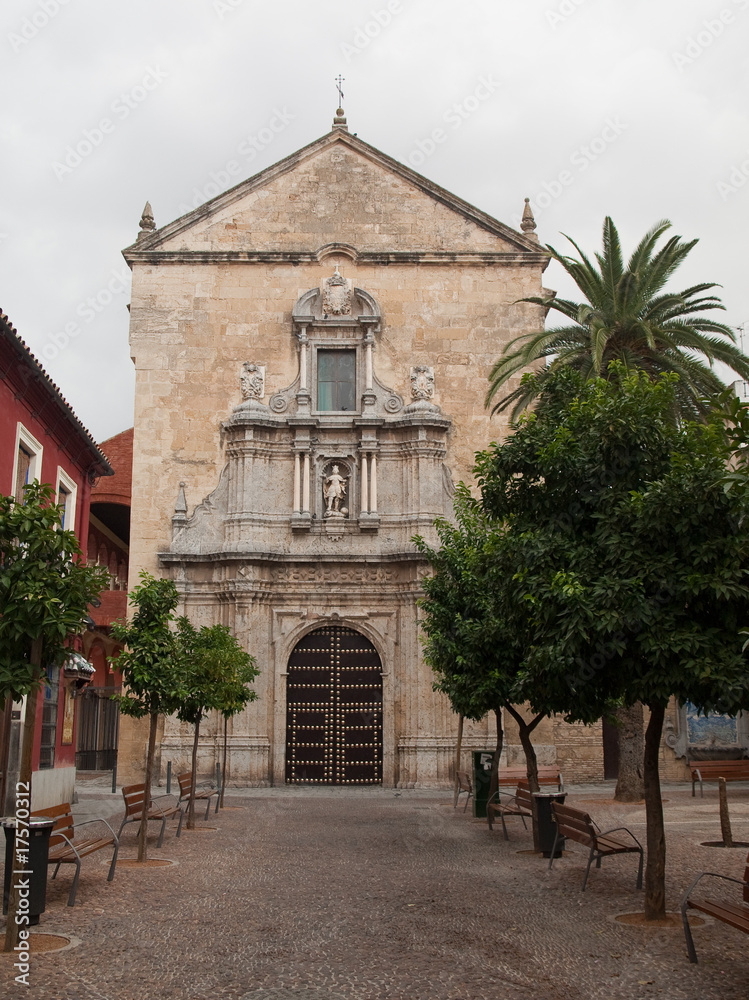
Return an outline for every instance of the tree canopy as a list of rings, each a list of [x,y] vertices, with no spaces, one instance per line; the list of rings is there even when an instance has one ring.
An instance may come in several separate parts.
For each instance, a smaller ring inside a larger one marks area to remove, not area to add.
[[[25,487],[23,503],[10,496],[0,496],[0,704],[8,697],[18,701],[39,683],[39,670],[31,663],[30,651],[33,640],[40,640],[45,663],[61,662],[66,652],[66,641],[86,628],[89,606],[109,583],[106,568],[85,565],[77,538],[72,531],[62,529],[62,507],[53,504],[54,492],[51,486],[36,482]]]
[[[513,579],[517,568],[514,541],[503,523],[492,518],[463,483],[457,485],[454,502],[455,524],[441,518],[434,522],[441,542],[439,549],[432,548],[419,535],[413,540],[431,564],[433,574],[423,581],[425,596],[420,602],[421,628],[424,635],[424,657],[435,673],[434,687],[448,697],[454,711],[476,722],[493,710],[497,715],[498,737],[494,771],[495,777],[503,740],[500,711],[503,707],[516,720],[526,757],[530,788],[538,791],[537,762],[530,735],[548,710],[537,707],[535,718],[528,722],[515,706],[527,696],[518,696],[517,681],[525,656],[526,614]],[[536,705],[543,700],[543,693],[537,692]]]
[[[645,372],[630,371],[615,361],[604,378],[586,380],[574,370],[558,370],[547,380],[539,409],[521,420],[512,438],[478,456],[478,469],[486,513],[507,523],[522,566],[516,578],[529,614],[531,636],[516,690],[532,702],[544,690],[543,706],[585,723],[597,720],[613,702],[628,705],[640,700],[651,709],[645,748],[645,786],[648,827],[647,917],[665,913],[665,845],[657,761],[665,709],[672,694],[703,709],[734,713],[749,706],[749,677],[740,634],[749,593],[748,490],[723,487],[731,451],[724,414],[716,413],[703,422],[680,424],[672,420],[679,377],[668,373],[652,381]]]
[[[736,345],[733,329],[702,313],[725,308],[713,291],[717,284],[703,281],[676,293],[664,287],[698,241],[683,242],[681,236],[672,236],[658,249],[658,242],[672,224],[667,220],[660,221],[647,232],[625,264],[618,232],[610,216],[603,224],[602,253],[596,253],[594,264],[570,237],[566,237],[580,257],[565,256],[548,245],[550,255],[574,281],[585,299],[581,302],[555,297],[528,297],[519,301],[537,304],[561,314],[567,322],[551,328],[524,334],[509,343],[492,369],[486,402],[497,412],[512,406],[513,417],[530,404],[560,368],[571,367],[585,378],[606,377],[611,361],[618,360],[626,370],[643,370],[652,380],[667,372],[680,375],[673,394],[673,410],[686,420],[705,415],[709,407],[704,400],[719,393],[725,386],[713,368],[714,361],[722,362],[745,379],[749,379],[749,361]],[[510,379],[546,358],[550,363],[538,368],[535,379],[521,381],[519,386],[500,396]]]
[[[124,691],[118,699],[122,713],[137,718],[149,717],[149,732],[146,755],[144,780],[146,795],[150,795],[158,718],[162,714],[170,714],[177,710],[185,693],[184,666],[172,626],[179,597],[175,584],[169,580],[155,578],[144,570],[140,574],[141,583],[130,592],[129,599],[136,609],[130,621],[112,623],[112,636],[125,646],[115,663],[122,674]],[[148,811],[144,809],[140,823],[138,861],[147,860],[147,829]]]
[[[222,625],[206,626],[197,629],[184,615],[177,620],[177,643],[182,664],[182,691],[176,713],[179,719],[195,726],[192,756],[192,778],[188,817],[188,829],[194,826],[194,803],[197,768],[197,754],[201,721],[210,710],[217,710],[227,717],[236,713],[258,696],[249,686],[258,674],[253,657],[240,646],[228,627]]]
[[[130,621],[112,623],[112,636],[125,646],[116,660],[116,666],[122,675],[125,689],[119,700],[121,710],[125,714],[139,719],[152,714],[169,714],[177,710],[184,693],[183,667],[180,660],[176,634],[171,627],[175,620],[175,610],[179,599],[176,585],[170,580],[156,579],[144,570],[140,574],[141,583],[130,592],[129,599],[136,609]]]

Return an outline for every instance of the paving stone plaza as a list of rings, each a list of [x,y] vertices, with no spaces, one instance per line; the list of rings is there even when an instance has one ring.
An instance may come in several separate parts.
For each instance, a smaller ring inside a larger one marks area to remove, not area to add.
[[[629,856],[606,859],[580,893],[587,852],[576,844],[552,867],[532,851],[532,837],[516,819],[508,822],[510,840],[453,806],[450,792],[377,789],[283,788],[231,790],[224,810],[176,839],[172,825],[160,851],[150,840],[149,856],[172,860],[172,866],[139,870],[119,864],[113,883],[108,883],[105,852],[84,860],[76,907],[66,907],[72,874],[68,869],[48,883],[47,906],[38,930],[73,937],[73,948],[32,956],[28,995],[37,1000],[199,1000],[498,1000],[600,1000],[666,996],[673,1000],[747,1000],[749,977],[747,936],[708,920],[694,931],[700,965],[689,965],[681,929],[645,928],[618,923],[615,916],[642,909],[642,893],[635,890],[636,858]],[[669,910],[677,910],[681,894],[697,872],[707,869],[741,877],[747,850],[703,848],[700,842],[720,839],[717,790],[706,786],[704,799],[691,797],[689,785],[664,786],[668,854],[667,885]],[[644,806],[613,804],[613,784],[569,788],[568,803],[589,811],[604,829],[626,824],[644,842]],[[80,788],[76,817],[121,814],[121,797],[91,783]],[[749,789],[742,783],[729,789],[734,839],[749,840]],[[0,996],[23,996],[6,959],[0,965]],[[124,830],[120,858],[136,857],[135,824]]]

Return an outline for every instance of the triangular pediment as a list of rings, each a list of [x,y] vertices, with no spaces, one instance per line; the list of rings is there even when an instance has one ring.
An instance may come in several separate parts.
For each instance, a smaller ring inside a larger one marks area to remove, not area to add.
[[[343,129],[339,128],[162,228],[143,236],[124,252],[127,260],[137,260],[142,253],[179,254],[316,254],[326,246],[343,244],[360,254],[542,254],[538,241],[521,234],[447,191]]]

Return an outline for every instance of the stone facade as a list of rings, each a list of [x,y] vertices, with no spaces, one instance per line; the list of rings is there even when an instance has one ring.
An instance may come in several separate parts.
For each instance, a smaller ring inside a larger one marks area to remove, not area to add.
[[[314,630],[337,623],[369,639],[382,663],[382,780],[385,785],[416,786],[446,783],[452,772],[456,722],[445,699],[432,691],[432,677],[420,654],[417,600],[426,566],[410,540],[418,532],[434,542],[433,518],[450,515],[454,482],[471,480],[474,453],[507,431],[502,418],[491,420],[483,405],[487,376],[507,340],[544,322],[541,309],[517,300],[540,293],[547,260],[534,234],[517,233],[366,144],[340,124],[318,141],[160,230],[145,215],[139,240],[124,253],[133,271],[130,339],[136,379],[130,580],[142,569],[173,576],[184,599],[182,608],[198,624],[226,623],[259,660],[258,699],[230,724],[230,780],[241,784],[283,783],[285,772],[288,663],[297,643]],[[558,759],[568,778],[602,778],[600,732],[547,719],[535,733],[543,763]],[[119,776],[137,778],[142,766],[146,732],[130,720],[121,720]],[[190,731],[171,718],[160,737],[161,755],[179,767],[189,762]],[[201,727],[201,769],[211,771],[221,739],[215,719]],[[492,745],[491,723],[467,727],[465,749]],[[520,743],[510,726],[507,756],[514,763]]]

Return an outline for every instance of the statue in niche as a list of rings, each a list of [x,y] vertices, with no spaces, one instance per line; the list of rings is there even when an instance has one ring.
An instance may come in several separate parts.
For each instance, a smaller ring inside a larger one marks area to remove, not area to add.
[[[346,493],[346,478],[340,474],[338,465],[334,464],[330,473],[324,479],[323,494],[326,505],[325,517],[348,515],[348,508],[342,506]]]
[[[240,377],[241,390],[243,399],[248,400],[262,400],[265,393],[264,385],[265,375],[265,367],[253,363],[245,362]]]
[[[412,366],[410,375],[411,383],[411,395],[414,400],[429,400],[433,397],[434,391],[434,371],[431,366]]]
[[[323,309],[325,314],[334,316],[351,315],[351,300],[352,294],[349,282],[339,273],[337,264],[333,276],[326,278],[323,284]]]

